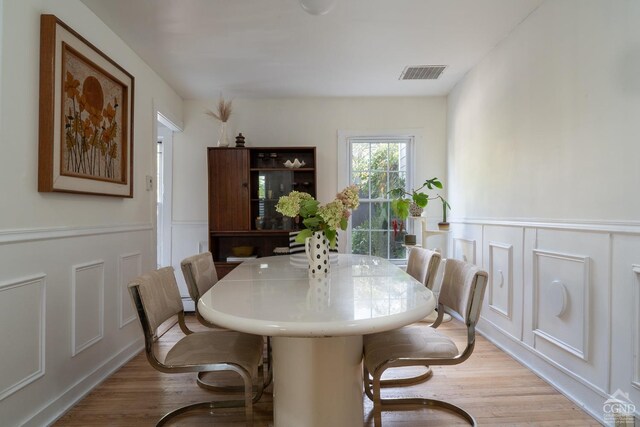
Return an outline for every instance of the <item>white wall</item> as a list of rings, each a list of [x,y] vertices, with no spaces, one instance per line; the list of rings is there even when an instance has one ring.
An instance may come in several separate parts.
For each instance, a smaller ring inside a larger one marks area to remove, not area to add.
[[[562,0],[545,2],[459,83],[450,95],[447,120],[449,193],[455,223],[450,246],[454,257],[472,260],[488,269],[491,277],[480,330],[602,419],[604,400],[618,389],[627,392],[640,409],[638,322],[640,276],[632,266],[640,264],[640,199],[636,196],[640,179],[640,82],[640,3],[636,1]]]
[[[246,137],[246,146],[317,146],[318,198],[325,202],[330,201],[338,190],[338,157],[337,134],[338,130],[373,131],[412,129],[421,129],[421,143],[416,148],[416,183],[435,176],[445,178],[446,135],[446,99],[442,97],[400,98],[315,98],[281,99],[233,99],[233,111],[229,124],[230,139],[233,144],[236,136],[240,131]],[[198,251],[201,242],[207,243],[207,190],[206,147],[217,145],[219,123],[203,113],[208,109],[213,109],[217,100],[189,100],[184,103],[184,132],[175,135],[174,144],[173,219],[173,265],[178,267],[181,259]],[[437,216],[441,213],[437,205],[429,213]]]
[[[182,121],[182,100],[146,64],[79,1],[12,0],[3,2],[0,89],[2,95],[0,121],[2,154],[0,158],[0,360],[0,425],[46,425],[93,386],[142,348],[141,330],[135,319],[125,286],[129,278],[155,267],[154,233],[155,209],[154,193],[145,191],[144,175],[154,176],[156,108],[177,123]],[[40,13],[53,13],[135,76],[134,117],[134,199],[37,192],[39,52]]]

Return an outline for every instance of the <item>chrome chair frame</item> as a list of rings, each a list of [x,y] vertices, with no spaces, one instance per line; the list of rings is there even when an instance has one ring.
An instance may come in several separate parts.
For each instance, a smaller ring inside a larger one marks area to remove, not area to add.
[[[169,412],[162,417],[155,426],[161,427],[177,416],[194,409],[205,408],[211,409],[240,407],[244,406],[247,421],[252,422],[253,416],[253,404],[259,400],[264,392],[261,382],[257,387],[254,395],[253,392],[254,388],[252,376],[243,366],[233,363],[214,363],[206,364],[170,365],[165,364],[156,357],[154,350],[154,343],[163,335],[157,336],[156,331],[151,330],[149,320],[145,311],[140,293],[139,286],[134,281],[129,286],[129,290],[142,327],[145,340],[145,354],[148,361],[154,369],[164,373],[206,372],[225,371],[234,371],[242,378],[244,384],[241,388],[244,392],[245,400],[229,400],[200,402],[184,406]],[[184,322],[184,311],[179,311],[178,316],[178,322],[183,333],[188,334],[182,326]],[[164,267],[169,269],[173,272],[173,267]]]
[[[201,315],[198,308],[198,302],[201,296],[192,263],[197,259],[205,257],[209,259],[215,271],[215,266],[211,253],[208,251],[185,258],[181,262],[181,270],[187,286],[189,294],[194,302],[196,318],[200,324],[209,328],[222,328],[210,322]],[[197,383],[201,388],[218,392],[239,392],[243,390],[243,386],[220,386],[210,382],[205,378],[209,372],[199,372],[197,376]],[[264,363],[268,367],[264,374],[264,379],[262,387],[265,388],[271,383],[273,378],[272,365],[272,353],[270,337],[267,337],[267,355]],[[181,329],[186,335],[193,333],[182,319],[179,323]],[[218,282],[217,271],[214,280],[209,289]]]
[[[470,357],[475,347],[475,327],[479,317],[488,277],[487,273],[477,268],[473,281],[472,298],[465,323],[467,330],[467,344],[465,349],[455,357],[449,358],[396,358],[388,360],[377,366],[371,374],[363,362],[364,389],[367,396],[374,403],[374,425],[381,425],[381,412],[383,407],[399,405],[421,405],[432,408],[442,408],[453,412],[464,418],[471,426],[477,426],[477,422],[471,414],[460,407],[445,401],[427,398],[399,398],[385,399],[381,398],[382,375],[388,368],[416,366],[432,366],[437,365],[448,366],[460,364]],[[444,312],[445,306],[439,302],[438,307],[439,312]]]

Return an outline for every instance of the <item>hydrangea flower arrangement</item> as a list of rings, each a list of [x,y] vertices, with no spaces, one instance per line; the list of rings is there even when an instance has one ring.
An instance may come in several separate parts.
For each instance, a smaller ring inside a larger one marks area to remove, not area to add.
[[[312,236],[313,232],[323,231],[330,243],[331,247],[335,247],[337,229],[346,230],[349,218],[351,213],[350,210],[356,209],[359,205],[358,188],[354,185],[347,187],[337,194],[335,199],[325,205],[320,206],[320,203],[309,194],[304,192],[294,191],[285,196],[281,196],[276,206],[276,211],[288,217],[294,218],[300,216],[305,227],[296,237],[296,242],[300,243],[304,243],[305,239]]]

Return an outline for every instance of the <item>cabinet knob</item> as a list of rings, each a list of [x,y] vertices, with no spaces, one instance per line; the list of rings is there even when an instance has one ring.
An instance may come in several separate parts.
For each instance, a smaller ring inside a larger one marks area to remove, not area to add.
[[[246,188],[248,187],[248,183],[247,182],[243,182],[245,183],[242,183],[242,186]]]

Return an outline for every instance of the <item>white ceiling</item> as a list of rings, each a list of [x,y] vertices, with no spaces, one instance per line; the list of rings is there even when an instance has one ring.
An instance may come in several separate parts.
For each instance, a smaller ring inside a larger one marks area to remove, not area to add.
[[[170,85],[185,99],[217,99],[221,93],[228,97],[369,96],[429,96],[446,95],[461,78],[545,0],[339,0],[331,12],[323,16],[313,16],[305,13],[296,0],[82,0]],[[416,81],[400,81],[399,76],[406,65],[448,65],[438,80]]]

